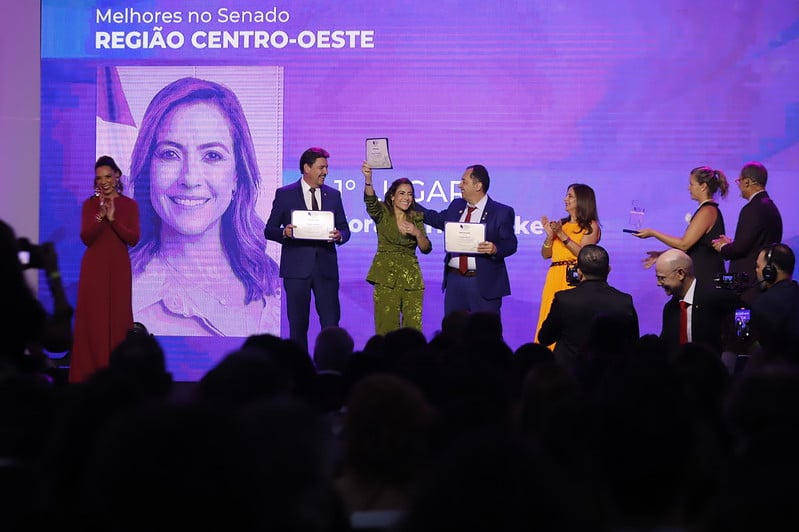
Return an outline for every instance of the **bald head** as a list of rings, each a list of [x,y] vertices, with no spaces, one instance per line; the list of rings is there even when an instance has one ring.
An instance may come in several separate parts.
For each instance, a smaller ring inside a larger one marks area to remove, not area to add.
[[[669,296],[683,297],[687,291],[694,279],[693,265],[692,259],[684,252],[677,249],[669,249],[661,254],[658,258],[655,264],[657,282]]]
[[[657,270],[668,270],[681,269],[693,276],[693,263],[691,258],[684,252],[678,249],[669,249],[661,254],[658,258],[655,265]]]

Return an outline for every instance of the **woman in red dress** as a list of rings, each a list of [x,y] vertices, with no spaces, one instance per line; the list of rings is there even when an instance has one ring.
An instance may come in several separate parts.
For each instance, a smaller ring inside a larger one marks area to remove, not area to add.
[[[74,327],[74,338],[68,382],[82,382],[98,370],[108,365],[110,353],[124,338],[133,325],[132,304],[132,278],[128,247],[133,246],[138,242],[140,234],[139,211],[135,201],[122,195],[121,170],[110,156],[101,156],[95,164],[95,194],[85,201],[82,208],[81,239],[87,247],[81,263]]]

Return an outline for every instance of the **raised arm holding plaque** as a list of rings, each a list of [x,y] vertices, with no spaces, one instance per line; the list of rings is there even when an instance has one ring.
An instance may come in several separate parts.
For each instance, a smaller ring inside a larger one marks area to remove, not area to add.
[[[481,223],[451,222],[447,222],[444,227],[445,245],[445,251],[455,253],[463,253],[478,254],[478,244],[485,241],[485,224]]]
[[[293,226],[293,237],[298,239],[321,240],[330,240],[330,233],[335,230],[334,215],[333,211],[316,210],[318,211],[298,210],[292,211],[291,222]]]
[[[368,138],[366,141],[366,162],[371,169],[391,169],[393,166],[390,157],[388,145],[388,138]]]

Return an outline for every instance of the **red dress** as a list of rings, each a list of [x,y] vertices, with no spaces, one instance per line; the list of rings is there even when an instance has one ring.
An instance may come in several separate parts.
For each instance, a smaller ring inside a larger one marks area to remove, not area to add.
[[[99,223],[95,217],[100,209],[100,199],[93,196],[84,202],[82,209],[81,239],[87,247],[81,262],[70,365],[69,382],[82,382],[98,370],[108,365],[110,352],[122,341],[133,324],[132,303],[132,276],[128,248],[138,242],[140,234],[139,215],[138,207],[135,201],[124,196],[114,197],[115,219],[112,223],[106,217]]]

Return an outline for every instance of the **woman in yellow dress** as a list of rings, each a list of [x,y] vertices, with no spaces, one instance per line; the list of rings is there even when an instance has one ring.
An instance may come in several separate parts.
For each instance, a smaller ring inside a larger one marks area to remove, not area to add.
[[[599,243],[601,235],[594,191],[590,186],[583,184],[570,184],[564,199],[567,216],[559,220],[551,221],[544,215],[541,220],[546,234],[541,250],[542,258],[553,260],[548,271],[542,292],[538,323],[535,333],[535,341],[538,342],[538,333],[549,312],[555,293],[561,290],[572,288],[566,281],[567,268],[571,265],[576,265],[577,257],[582,246]]]

